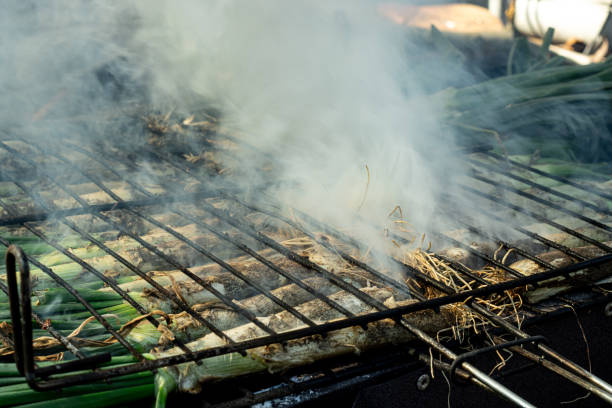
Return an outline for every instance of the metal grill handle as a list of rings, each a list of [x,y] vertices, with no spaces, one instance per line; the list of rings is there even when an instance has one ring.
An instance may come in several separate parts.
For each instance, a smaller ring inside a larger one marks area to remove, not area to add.
[[[11,321],[13,328],[14,355],[17,368],[20,374],[24,376],[31,388],[41,391],[51,389],[36,382],[37,377],[47,377],[53,374],[65,373],[80,370],[93,368],[112,359],[110,353],[102,353],[60,364],[51,365],[36,369],[34,365],[34,356],[33,343],[30,277],[29,264],[22,248],[11,244],[6,251],[6,267]],[[17,265],[20,273],[20,294],[17,285]]]

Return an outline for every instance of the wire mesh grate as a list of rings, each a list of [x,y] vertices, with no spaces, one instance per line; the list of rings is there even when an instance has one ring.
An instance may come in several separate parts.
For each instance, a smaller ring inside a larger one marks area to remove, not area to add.
[[[41,308],[34,303],[35,337],[47,331],[57,342],[51,347],[32,347],[33,339],[14,337],[26,350],[13,346],[13,353],[24,360],[22,368],[31,373],[30,384],[40,389],[49,389],[209,358],[287,342],[357,326],[367,329],[371,323],[391,318],[400,330],[459,364],[473,379],[524,406],[528,404],[474,367],[411,321],[408,314],[453,305],[473,311],[486,323],[502,327],[522,341],[531,338],[508,319],[476,300],[527,287],[540,296],[558,295],[576,286],[593,288],[609,277],[608,262],[612,261],[608,199],[612,196],[598,186],[582,185],[486,151],[465,155],[466,164],[473,168],[464,184],[459,184],[482,219],[474,220],[471,214],[452,204],[465,201],[450,193],[436,211],[452,216],[456,229],[429,232],[436,247],[420,250],[429,264],[441,263],[452,272],[445,280],[430,274],[400,256],[372,249],[363,257],[364,244],[296,209],[288,210],[276,202],[249,202],[229,183],[217,184],[214,163],[191,164],[179,155],[145,146],[139,156],[104,143],[83,145],[76,141],[64,139],[60,145],[6,134],[0,142],[0,154],[5,162],[0,177],[1,236],[21,237],[15,243],[0,237],[1,245],[36,243],[24,256],[33,267],[30,282],[34,297],[43,297],[55,287],[64,288],[84,309],[79,318],[97,321],[101,326],[82,327],[78,336],[72,335],[46,299]],[[156,346],[161,353],[175,346],[181,351],[147,361],[130,330],[146,319],[165,339]],[[106,360],[97,356],[96,341],[104,348],[114,343],[137,359],[134,363],[114,368],[98,368],[78,375],[57,377],[52,374],[93,367]],[[93,291],[117,297],[131,307],[130,319],[111,313],[101,313],[82,293]],[[187,317],[222,341],[203,348],[193,334],[180,332],[168,323],[169,315]],[[608,385],[557,355],[556,362],[582,375],[583,386],[606,399],[612,399]],[[60,368],[43,370],[34,366],[34,359],[47,353],[73,360]],[[300,305],[318,300],[327,312],[327,318],[314,318]],[[232,338],[231,327],[250,323],[255,330],[250,338]],[[294,324],[287,327],[273,323],[265,317],[284,312],[292,316]],[[515,312],[516,318],[542,313],[536,301]],[[409,244],[411,240],[399,231],[386,231],[391,241],[399,246]],[[354,313],[336,292],[364,305],[364,312]],[[473,272],[485,265],[499,275],[496,279]],[[216,314],[232,315],[233,326],[223,326]],[[555,355],[550,346],[530,340],[540,351]],[[533,271],[518,270],[519,263],[531,262]],[[388,264],[400,269],[403,276],[389,274]],[[0,289],[8,295],[9,288],[1,284]],[[384,301],[392,295],[398,302]],[[45,313],[52,317],[47,325]]]

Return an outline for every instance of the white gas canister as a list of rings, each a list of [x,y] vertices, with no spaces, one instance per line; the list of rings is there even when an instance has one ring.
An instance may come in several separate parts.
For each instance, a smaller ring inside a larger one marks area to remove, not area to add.
[[[553,42],[564,42],[574,39],[579,40],[590,46],[595,45],[601,41],[602,30],[609,18],[612,0],[515,0],[513,22],[515,29],[524,34],[542,37],[551,26],[555,29]]]

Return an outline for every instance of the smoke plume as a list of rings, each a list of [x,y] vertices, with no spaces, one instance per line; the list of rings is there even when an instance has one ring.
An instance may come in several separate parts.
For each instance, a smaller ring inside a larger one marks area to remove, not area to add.
[[[154,65],[154,97],[163,102],[170,95],[179,100],[176,90],[188,89],[223,108],[224,119],[242,129],[246,142],[269,154],[265,161],[256,155],[244,155],[242,162],[253,178],[240,180],[249,186],[264,181],[279,183],[271,194],[318,217],[347,229],[356,228],[355,215],[379,226],[397,206],[419,229],[430,224],[440,178],[451,173],[450,155],[453,149],[452,137],[445,134],[436,122],[440,108],[424,101],[423,70],[414,70],[424,56],[406,33],[378,15],[375,3],[370,1],[298,2],[270,1],[215,1],[203,3],[195,1],[176,7],[168,3],[139,10],[143,27],[135,37],[143,44],[147,44],[147,64]],[[432,66],[426,67],[429,77],[450,75]],[[267,170],[270,157],[275,161],[274,171]]]
[[[458,69],[441,68],[404,30],[380,16],[374,1],[293,1],[267,0],[239,1],[84,1],[10,2],[0,20],[8,34],[0,39],[2,66],[0,85],[3,94],[0,121],[46,136],[84,131],[65,118],[139,105],[171,107],[188,116],[198,103],[213,106],[222,112],[222,122],[242,130],[242,139],[266,155],[246,151],[240,158],[240,176],[233,180],[246,190],[262,184],[272,185],[265,193],[352,233],[373,239],[369,226],[374,224],[376,240],[381,237],[384,226],[401,213],[414,230],[425,230],[441,220],[433,214],[440,190],[446,190],[461,171],[454,161],[454,139],[437,122],[441,108],[422,96],[430,91],[423,80],[466,75]],[[105,123],[87,124],[87,132],[94,137],[105,137]],[[53,127],[36,125],[41,118],[54,118]]]

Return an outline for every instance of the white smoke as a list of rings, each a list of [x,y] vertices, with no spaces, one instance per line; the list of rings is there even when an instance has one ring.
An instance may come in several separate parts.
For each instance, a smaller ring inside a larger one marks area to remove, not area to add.
[[[246,141],[269,154],[267,159],[246,152],[239,160],[244,167],[240,181],[245,188],[264,181],[277,183],[270,194],[321,219],[358,234],[363,224],[356,222],[357,217],[379,226],[388,222],[389,213],[399,206],[405,218],[417,229],[425,229],[434,223],[432,216],[439,191],[453,184],[451,174],[457,174],[452,136],[444,133],[437,123],[441,108],[424,97],[423,74],[429,78],[466,75],[457,67],[453,72],[422,62],[423,54],[402,28],[397,27],[378,13],[376,2],[364,0],[342,1],[220,0],[198,1],[84,1],[12,2],[2,14],[2,24],[9,34],[1,39],[3,64],[0,87],[5,96],[0,106],[4,123],[27,122],[43,117],[58,117],[106,111],[117,104],[150,103],[154,106],[173,105],[188,116],[195,96],[222,109],[224,120],[243,131]],[[68,132],[71,125],[65,124],[45,129],[46,134]],[[274,162],[273,171],[267,170],[270,156]]]
[[[179,89],[187,88],[209,100],[217,101],[224,109],[225,119],[243,129],[248,142],[273,156],[279,165],[276,172],[263,171],[267,164],[253,156],[241,157],[243,164],[268,181],[287,181],[274,194],[284,201],[344,228],[354,227],[356,214],[375,223],[383,222],[397,205],[407,217],[422,228],[430,222],[439,176],[449,172],[449,152],[453,151],[452,141],[437,125],[438,107],[420,97],[424,92],[420,75],[413,68],[423,56],[419,53],[407,54],[410,39],[405,32],[380,16],[375,2],[367,1],[231,1],[182,2],[178,8],[174,3],[156,2],[139,8],[144,28],[135,36],[148,50],[148,64],[154,65],[155,95],[163,101]],[[442,75],[433,64],[426,74]],[[258,180],[243,180],[250,185]],[[465,75],[458,70],[452,75]]]

